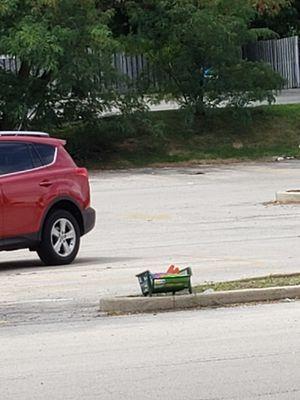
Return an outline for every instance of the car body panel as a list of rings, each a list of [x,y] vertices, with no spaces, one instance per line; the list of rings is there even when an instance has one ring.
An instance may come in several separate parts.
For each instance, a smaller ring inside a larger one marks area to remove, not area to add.
[[[0,214],[0,240],[3,236],[3,232],[2,234],[3,226],[3,215],[4,215],[3,211],[1,211]],[[3,199],[2,186],[0,183],[0,210],[4,210],[3,209]]]
[[[86,169],[78,168],[70,156],[64,148],[65,141],[58,139],[43,137],[14,136],[10,137],[0,136],[0,143],[7,142],[12,143],[16,142],[45,144],[52,146],[56,149],[53,162],[50,164],[26,170],[0,175],[0,250],[9,250],[27,247],[33,247],[41,240],[43,225],[48,214],[52,207],[62,201],[71,203],[80,214],[83,222],[82,234],[86,233],[93,228],[95,221],[95,212],[90,207],[90,190]]]

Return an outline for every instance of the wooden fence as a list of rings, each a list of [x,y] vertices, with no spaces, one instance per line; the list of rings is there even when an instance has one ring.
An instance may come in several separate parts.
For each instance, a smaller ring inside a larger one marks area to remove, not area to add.
[[[299,39],[297,35],[293,37],[271,40],[259,41],[244,47],[242,52],[244,58],[253,61],[263,61],[270,64],[272,68],[282,76],[285,80],[285,88],[300,88],[300,70]],[[113,60],[113,64],[119,73],[128,77],[130,81],[134,83],[143,75],[143,79],[149,82],[153,86],[158,88],[162,79],[167,79],[167,77],[163,76],[151,67],[144,56],[128,56],[124,54],[116,54]]]
[[[0,56],[0,68],[7,70],[5,71],[10,71],[17,72],[19,69],[19,64],[16,59],[17,58],[14,58],[6,56]]]
[[[154,85],[159,85],[159,74],[155,72],[155,68],[151,68],[144,55],[129,56],[124,53],[118,53],[113,55],[112,60],[112,66],[117,73],[114,81],[107,82],[103,82],[104,90],[107,86],[112,87],[121,92],[126,92],[130,86],[130,88],[135,87],[142,81],[145,86]],[[0,56],[0,68],[10,72],[18,73],[20,67],[20,63],[16,58],[7,56]],[[99,73],[101,77],[101,72],[99,72]]]
[[[142,89],[143,87],[146,91],[151,90],[158,90],[163,80],[168,79],[163,73],[152,66],[144,55],[127,55],[124,53],[118,53],[113,56],[112,64],[115,69],[121,78],[121,76],[127,78],[116,82],[116,87],[122,91],[126,91],[130,87],[131,89],[138,86]]]
[[[252,61],[263,61],[269,63],[275,71],[277,71],[285,80],[285,88],[300,88],[300,76],[299,53],[299,39],[297,35],[293,37],[285,38],[277,40],[260,41],[254,44],[248,45],[243,49],[244,57]]]
[[[263,61],[269,63],[275,71],[277,71],[285,80],[285,88],[300,88],[299,40],[298,35],[293,37],[275,40],[262,41],[243,47],[243,57],[252,61]],[[150,66],[144,55],[129,56],[123,53],[113,55],[112,64],[118,73],[128,79],[121,79],[111,83],[113,87],[122,92],[126,91],[131,86],[137,86],[142,79],[144,88],[146,88],[150,86],[158,89],[162,80],[167,78]],[[16,59],[3,56],[0,56],[0,68],[12,71],[18,71],[19,67],[19,63]]]

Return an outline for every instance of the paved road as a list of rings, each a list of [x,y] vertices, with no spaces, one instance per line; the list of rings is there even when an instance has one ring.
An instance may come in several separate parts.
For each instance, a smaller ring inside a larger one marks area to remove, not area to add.
[[[290,89],[288,90],[283,90],[279,95],[276,100],[276,103],[279,104],[293,104],[300,103],[300,89]]]
[[[296,104],[300,103],[300,89],[287,89],[280,92],[280,93],[276,98],[275,104]],[[175,101],[162,101],[158,104],[148,104],[150,111],[157,111],[176,110],[179,108],[179,104]],[[113,108],[111,111],[103,113],[102,115],[112,115],[120,113],[120,110],[117,108]],[[269,104],[265,101],[263,102],[255,102],[251,104],[254,106],[265,105]],[[223,104],[226,105],[226,103]]]
[[[35,255],[26,251],[1,253],[0,274],[0,378],[1,400],[48,400],[165,399],[264,399],[287,400],[300,399],[299,302],[285,303],[247,307],[141,316],[109,318],[99,315],[97,304],[99,296],[139,292],[134,274],[144,269],[162,270],[171,262],[194,268],[194,282],[237,278],[283,272],[299,272],[300,206],[294,205],[276,206],[270,203],[276,190],[300,187],[299,176],[300,161],[291,161],[283,163],[243,164],[223,166],[93,173],[91,179],[94,204],[98,212],[99,220],[95,231],[84,239],[78,260],[74,265],[51,268],[42,266]]]
[[[76,321],[39,325],[26,324],[15,327],[1,327],[0,332],[0,380],[1,400],[99,400],[167,399],[180,400],[298,400],[300,396],[300,346],[299,342],[300,328],[300,302],[245,307],[152,315],[106,318],[101,317],[87,321]]]
[[[149,268],[154,271],[165,270],[171,262],[183,267],[192,266],[194,283],[215,280],[222,280],[278,273],[299,272],[300,212],[300,206],[295,205],[275,206],[267,203],[273,200],[276,190],[300,187],[300,161],[291,161],[282,163],[250,164],[241,164],[224,166],[168,169],[149,169],[133,171],[93,173],[91,178],[93,201],[98,213],[98,222],[96,230],[84,238],[79,258],[74,265],[50,268],[41,265],[34,253],[23,251],[0,254],[0,320],[43,319],[43,310],[53,313],[61,310],[71,316],[76,315],[79,311],[83,313],[98,302],[99,297],[109,294],[116,295],[139,292],[135,274]]]
[[[281,91],[281,92],[276,98],[276,104],[296,104],[300,103],[300,89],[288,89]],[[156,105],[151,105],[150,108],[152,111],[156,111],[175,110],[179,108],[178,103],[173,101],[168,102],[163,101]],[[257,106],[263,104],[267,104],[267,102],[257,102],[253,104],[253,105]]]

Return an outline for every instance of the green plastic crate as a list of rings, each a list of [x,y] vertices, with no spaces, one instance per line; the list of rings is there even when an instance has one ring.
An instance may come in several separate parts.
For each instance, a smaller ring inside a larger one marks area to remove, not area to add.
[[[149,271],[145,271],[135,276],[138,278],[141,289],[143,296],[151,296],[156,293],[170,293],[170,292],[174,294],[178,291],[187,290],[192,293],[191,279],[192,273],[191,268],[187,268],[180,270],[178,274],[158,273],[152,273]]]

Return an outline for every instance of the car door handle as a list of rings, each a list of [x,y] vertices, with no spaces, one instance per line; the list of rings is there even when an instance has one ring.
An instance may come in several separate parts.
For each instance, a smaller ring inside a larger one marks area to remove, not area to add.
[[[53,183],[53,182],[46,180],[42,181],[38,184],[42,187],[50,187]]]

